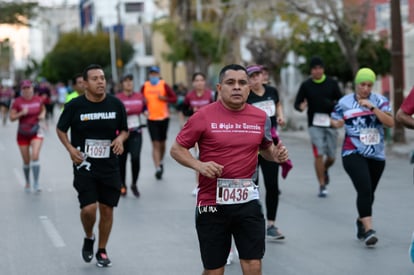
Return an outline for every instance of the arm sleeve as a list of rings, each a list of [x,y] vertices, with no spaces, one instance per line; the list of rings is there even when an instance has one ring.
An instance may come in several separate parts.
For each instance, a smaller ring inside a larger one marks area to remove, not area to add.
[[[165,86],[166,94],[167,96],[169,104],[170,103],[176,103],[177,99],[177,97],[175,93],[172,89],[173,88],[169,87],[166,83]]]
[[[414,113],[414,87],[413,87],[410,92],[408,96],[404,99],[402,105],[401,103],[400,109],[405,113],[409,115],[413,115]]]
[[[65,132],[66,133],[70,127],[70,120],[72,107],[73,105],[71,100],[70,102],[66,103],[64,108],[61,113],[56,127],[63,132]]]
[[[294,107],[296,110],[301,112],[300,105],[305,99],[305,90],[302,83],[299,89],[295,99],[294,106]]]

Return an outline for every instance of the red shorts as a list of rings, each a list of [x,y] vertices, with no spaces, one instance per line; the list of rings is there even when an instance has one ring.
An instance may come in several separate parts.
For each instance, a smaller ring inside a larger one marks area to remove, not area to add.
[[[18,133],[17,136],[17,142],[19,146],[26,146],[30,145],[31,141],[35,139],[38,139],[43,140],[43,135],[38,133],[38,134],[30,136],[23,135]]]

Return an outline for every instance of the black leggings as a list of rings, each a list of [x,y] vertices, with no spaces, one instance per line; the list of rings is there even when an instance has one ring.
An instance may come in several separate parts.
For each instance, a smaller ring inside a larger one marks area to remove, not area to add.
[[[369,217],[372,216],[372,208],[374,201],[374,194],[377,187],[380,179],[385,167],[385,161],[370,159],[364,157],[356,154],[351,154],[353,155],[346,156],[342,158],[343,162],[343,166],[345,170],[351,179],[354,186],[357,192],[357,201],[356,199],[357,209],[359,214],[359,218]]]
[[[267,220],[275,221],[279,200],[279,187],[278,182],[279,168],[279,164],[265,159],[259,154],[258,157],[258,166],[260,166],[263,175],[264,183],[266,190],[265,200],[266,208],[266,214]],[[256,169],[257,176],[255,180],[256,185],[259,185],[258,178],[259,180],[258,173],[258,168]]]
[[[132,184],[136,184],[137,182],[140,170],[140,158],[142,143],[142,133],[134,132],[130,132],[128,139],[124,143],[124,150],[123,154],[119,158],[120,167],[120,171],[122,183],[123,186],[126,186],[126,165],[128,153],[130,153],[131,164],[132,178]]]

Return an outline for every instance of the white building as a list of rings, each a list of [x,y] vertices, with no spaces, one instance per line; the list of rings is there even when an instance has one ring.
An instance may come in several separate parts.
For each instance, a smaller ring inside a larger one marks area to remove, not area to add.
[[[134,82],[136,86],[143,83],[146,77],[147,67],[161,63],[153,55],[151,24],[157,19],[168,15],[168,1],[144,0],[139,1],[125,0],[80,0],[81,18],[81,25],[82,31],[96,32],[100,26],[109,31],[112,29],[116,35],[119,34],[122,38],[131,42],[135,50],[135,54],[132,60],[124,67],[125,71],[124,74],[128,72],[134,75]],[[113,58],[112,71],[114,80],[117,81],[118,69],[115,63],[115,59]]]
[[[5,24],[0,24],[0,42],[8,38],[13,49],[11,59],[10,75],[10,81],[14,81],[14,71],[25,70],[32,60],[40,64],[47,53],[51,51],[57,42],[61,33],[80,29],[80,22],[79,9],[77,5],[64,5],[58,6],[53,6],[41,7],[36,10],[38,16],[29,21],[31,27]]]

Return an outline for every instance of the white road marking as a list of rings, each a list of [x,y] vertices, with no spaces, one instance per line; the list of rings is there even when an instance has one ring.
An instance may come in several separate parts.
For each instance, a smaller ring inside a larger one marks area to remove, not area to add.
[[[64,247],[66,246],[64,240],[63,242],[63,238],[61,237],[53,223],[49,220],[47,216],[39,216],[41,222],[45,230],[55,247],[59,248],[60,247]]]

